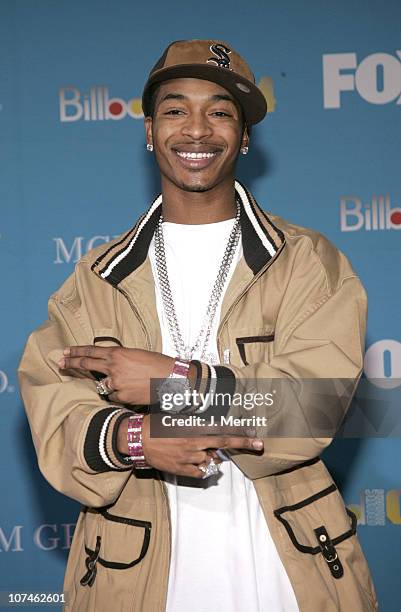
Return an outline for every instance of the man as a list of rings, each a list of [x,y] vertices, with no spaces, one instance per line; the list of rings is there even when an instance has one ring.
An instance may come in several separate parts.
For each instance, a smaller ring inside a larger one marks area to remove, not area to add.
[[[224,41],[172,42],[152,70],[143,93],[147,148],[155,154],[161,175],[162,192],[128,233],[86,255],[49,303],[49,321],[31,335],[20,368],[21,386],[41,471],[56,489],[84,504],[71,548],[65,581],[69,610],[157,612],[207,611],[365,611],[377,609],[373,585],[355,533],[356,519],[346,508],[319,455],[333,436],[289,433],[305,413],[308,428],[320,412],[306,392],[305,379],[350,381],[353,391],[362,371],[366,310],[366,293],[346,258],[321,235],[263,212],[246,188],[234,180],[237,155],[248,153],[250,128],[264,117],[267,105],[246,62]],[[180,412],[241,417],[250,413],[232,402],[222,408],[213,398],[220,391],[256,391],[264,380],[273,398],[273,380],[283,383],[280,401],[253,409],[268,422],[240,432],[205,436],[200,426],[195,437],[158,437],[150,434],[150,380],[159,379],[160,408],[170,389],[198,392],[203,402],[174,406],[170,415]],[[330,395],[335,429],[342,422],[341,391]],[[300,385],[298,396],[284,386],[291,380]]]

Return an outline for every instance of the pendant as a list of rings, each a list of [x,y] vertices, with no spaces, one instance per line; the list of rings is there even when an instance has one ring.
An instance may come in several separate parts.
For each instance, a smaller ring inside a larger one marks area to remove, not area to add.
[[[184,359],[189,360],[191,360],[193,352],[191,347],[186,346],[185,348],[184,346]]]
[[[203,353],[201,359],[203,361],[209,364],[210,365],[218,365],[219,363],[219,359],[217,355],[214,353],[210,352],[208,353]]]

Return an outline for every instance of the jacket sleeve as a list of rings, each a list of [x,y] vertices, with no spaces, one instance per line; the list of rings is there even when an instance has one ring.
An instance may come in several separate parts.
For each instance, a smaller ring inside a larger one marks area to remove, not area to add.
[[[20,387],[38,459],[39,468],[44,476],[55,489],[88,506],[97,507],[112,503],[118,496],[132,472],[131,467],[121,463],[121,457],[116,456],[113,435],[116,423],[128,410],[121,406],[113,406],[97,394],[94,380],[90,375],[84,376],[74,371],[66,372],[60,371],[57,364],[65,347],[80,344],[92,344],[93,337],[80,317],[79,309],[74,309],[54,296],[49,300],[49,320],[30,335],[19,368]]]
[[[317,295],[306,303],[299,302],[299,295],[289,287],[284,297],[279,313],[275,335],[274,355],[269,362],[258,362],[244,367],[222,366],[217,367],[219,383],[227,389],[228,380],[239,395],[272,392],[273,404],[269,406],[263,405],[246,411],[242,404],[230,407],[226,416],[244,417],[257,416],[264,417],[263,425],[256,427],[256,435],[265,439],[264,455],[253,455],[246,453],[230,452],[237,465],[251,478],[255,479],[280,472],[317,456],[329,445],[343,421],[362,372],[365,340],[367,309],[366,293],[358,277],[353,273],[342,278],[335,290]]]

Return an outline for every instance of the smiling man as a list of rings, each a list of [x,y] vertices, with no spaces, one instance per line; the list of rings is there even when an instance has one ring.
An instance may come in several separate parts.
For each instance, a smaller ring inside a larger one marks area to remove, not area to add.
[[[246,62],[225,41],[197,40],[172,42],[151,71],[143,93],[147,150],[155,155],[161,176],[162,192],[126,234],[86,255],[49,303],[49,320],[30,337],[20,368],[21,387],[41,470],[53,487],[84,504],[75,532],[66,574],[67,609],[75,611],[193,612],[315,612],[319,610],[365,612],[378,609],[373,586],[356,534],[356,518],[345,506],[319,455],[341,423],[346,408],[340,390],[330,395],[332,427],[328,435],[290,435],[290,427],[307,413],[309,427],[321,413],[305,393],[282,397],[275,406],[273,382],[297,381],[303,391],[303,379],[349,380],[353,391],[362,371],[366,314],[366,293],[345,256],[321,235],[264,212],[246,188],[235,179],[237,156],[248,153],[251,126],[264,119],[266,103]],[[201,405],[173,403],[169,408],[173,413],[202,414],[195,436],[157,437],[150,432],[151,379],[159,379],[159,403],[172,390],[201,395]],[[207,414],[242,423],[252,418],[257,427],[226,433],[201,430]],[[264,382],[269,400],[250,409],[233,404],[234,393],[259,389]],[[231,400],[222,406],[215,399],[223,391]],[[282,434],[269,437],[271,421]]]
[[[230,219],[235,212],[234,181],[236,160],[241,147],[245,152],[248,142],[248,137],[241,110],[232,95],[228,95],[223,87],[208,81],[202,81],[199,88],[199,79],[191,78],[182,78],[164,82],[155,93],[154,109],[155,121],[150,116],[145,119],[148,143],[155,148],[156,157],[162,178],[162,189],[165,206],[171,208],[170,216],[191,221],[183,215],[191,214],[199,216],[198,206],[193,213],[194,207],[198,201],[204,209],[209,209],[207,216],[193,221],[197,223],[218,221],[224,219],[224,214]],[[210,191],[209,196],[216,199],[214,207],[210,199],[196,194]],[[175,201],[178,196],[180,204],[178,210]],[[174,206],[167,203],[174,198]],[[188,198],[195,203],[189,205]],[[192,119],[188,122],[189,114]]]

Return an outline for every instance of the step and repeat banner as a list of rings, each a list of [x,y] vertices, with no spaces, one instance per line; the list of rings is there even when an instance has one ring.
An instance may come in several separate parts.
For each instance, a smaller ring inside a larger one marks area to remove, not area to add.
[[[129,228],[159,190],[158,174],[152,155],[146,150],[140,97],[147,74],[168,43],[182,38],[216,38],[232,44],[249,62],[269,104],[270,115],[253,130],[249,155],[240,160],[237,177],[248,185],[264,208],[293,222],[322,232],[348,256],[369,294],[369,313],[364,376],[378,396],[371,436],[336,439],[324,456],[348,506],[357,513],[359,537],[370,566],[383,612],[399,611],[401,603],[400,439],[395,418],[386,421],[388,405],[401,399],[401,36],[401,6],[399,0],[338,0],[334,3],[275,0],[222,3],[211,0],[196,3],[177,0],[148,2],[93,0],[2,0],[0,4],[0,253],[1,268],[0,433],[1,487],[0,530],[0,591],[61,592],[65,564],[79,510],[78,504],[55,492],[40,475],[18,388],[16,372],[27,335],[46,318],[47,298],[64,281],[84,253]]]

